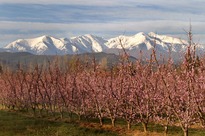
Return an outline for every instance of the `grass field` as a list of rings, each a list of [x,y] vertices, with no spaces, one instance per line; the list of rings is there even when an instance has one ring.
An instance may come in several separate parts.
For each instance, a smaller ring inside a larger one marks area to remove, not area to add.
[[[117,123],[117,127],[116,128],[112,128],[109,124],[109,120],[105,120],[105,125],[101,128],[96,121],[98,120],[93,120],[91,124],[91,122],[85,122],[81,123],[75,122],[69,122],[57,120],[51,120],[47,118],[41,119],[43,118],[38,118],[30,117],[27,115],[20,113],[5,111],[1,111],[0,109],[0,136],[118,136],[116,135],[125,136],[140,136],[145,134],[142,132],[142,128],[140,124],[137,124],[133,126],[131,131],[129,133],[126,129],[126,125],[125,122],[121,121],[115,122]],[[153,124],[148,127],[149,133],[148,131],[148,136],[163,136],[163,127],[159,125],[153,125]],[[180,128],[178,127],[170,127],[169,136],[182,136],[183,134]],[[190,136],[205,136],[205,131],[204,131],[200,129],[190,129]]]
[[[116,136],[117,134],[113,132],[111,132],[104,130],[99,129],[82,127],[77,123],[69,123],[54,121],[50,121],[42,119],[38,119],[30,117],[26,117],[16,113],[3,111],[0,111],[0,136],[94,136],[98,135],[99,136]]]

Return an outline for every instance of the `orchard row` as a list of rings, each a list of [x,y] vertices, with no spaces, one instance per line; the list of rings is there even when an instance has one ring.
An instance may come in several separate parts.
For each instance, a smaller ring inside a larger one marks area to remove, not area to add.
[[[150,60],[146,62],[137,61],[135,62],[131,62],[125,58],[119,64],[108,69],[103,68],[100,64],[96,64],[93,60],[93,64],[88,66],[81,64],[78,60],[74,61],[68,65],[60,66],[57,60],[45,67],[36,65],[32,68],[25,70],[20,67],[15,71],[4,70],[1,74],[0,83],[1,87],[0,94],[0,99],[1,105],[10,109],[31,111],[35,115],[43,115],[45,112],[54,114],[57,113],[63,118],[65,113],[74,113],[78,116],[79,120],[83,117],[88,118],[98,118],[101,125],[103,125],[103,118],[109,118],[114,128],[116,119],[124,119],[127,123],[128,130],[133,123],[141,123],[146,133],[147,129],[147,126],[151,121],[165,126],[165,133],[167,133],[168,126],[173,125],[180,124],[185,136],[188,135],[188,130],[192,125],[197,124],[204,127],[205,123],[205,64],[203,60],[198,58],[191,54],[187,54],[183,63],[177,66],[170,61],[161,65],[157,61],[154,52]]]

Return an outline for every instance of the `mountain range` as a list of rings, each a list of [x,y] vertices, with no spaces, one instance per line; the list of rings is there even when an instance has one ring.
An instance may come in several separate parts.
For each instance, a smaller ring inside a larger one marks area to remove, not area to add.
[[[40,66],[45,66],[45,67],[49,65],[49,63],[54,63],[57,59],[59,63],[62,66],[68,65],[70,63],[77,60],[82,64],[88,65],[86,64],[92,64],[95,59],[96,64],[103,65],[109,68],[121,62],[122,60],[121,56],[113,54],[100,52],[98,53],[86,53],[74,55],[68,55],[70,54],[57,56],[55,55],[36,55],[26,52],[0,52],[0,70],[1,72],[1,68],[5,69],[16,70],[21,64],[22,68],[28,69],[38,64]],[[128,61],[136,61],[136,58],[130,56],[128,59],[130,60]]]
[[[142,32],[132,36],[126,36],[122,35],[107,40],[101,37],[96,36],[88,34],[76,37],[68,38],[57,38],[50,36],[43,36],[35,38],[29,39],[19,39],[7,45],[1,49],[1,51],[12,52],[28,52],[37,55],[56,55],[75,54],[90,53],[97,52],[114,53],[118,55],[124,50],[131,56],[138,58],[141,56],[145,57],[149,57],[153,49],[155,49],[158,57],[162,57],[165,58],[171,55],[174,60],[181,58],[186,51],[188,44],[188,42],[179,38],[175,38],[170,36],[165,35],[161,35],[151,32],[147,34]],[[203,55],[205,51],[204,45],[197,45],[197,53]]]

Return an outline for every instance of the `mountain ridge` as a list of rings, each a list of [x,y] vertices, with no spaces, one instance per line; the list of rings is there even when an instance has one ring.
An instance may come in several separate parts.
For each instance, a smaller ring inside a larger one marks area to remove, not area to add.
[[[73,54],[77,54],[97,52],[102,52],[119,54],[121,49],[125,49],[128,53],[128,54],[137,58],[139,57],[139,53],[142,52],[147,56],[151,54],[153,49],[155,49],[159,56],[167,56],[170,52],[174,55],[172,56],[177,58],[185,52],[188,44],[188,42],[179,38],[177,38],[165,35],[161,35],[151,32],[147,34],[143,32],[140,32],[136,34],[131,36],[126,36],[122,35],[106,40],[101,37],[89,34],[77,36],[78,37],[64,38],[57,38],[50,36],[44,35],[39,37],[27,39],[19,39],[10,43],[1,49],[1,50],[9,52],[28,52],[37,55],[58,55]],[[198,45],[199,52],[204,53],[205,49],[202,45]]]

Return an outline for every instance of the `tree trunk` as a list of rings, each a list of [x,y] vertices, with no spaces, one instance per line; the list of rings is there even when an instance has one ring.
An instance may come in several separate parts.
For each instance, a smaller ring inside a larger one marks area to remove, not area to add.
[[[112,125],[112,127],[115,127],[115,118],[113,118],[111,119]]]
[[[131,122],[129,121],[127,121],[127,129],[130,130],[131,128]]]
[[[82,115],[78,114],[78,121],[81,121],[81,116]]]
[[[164,128],[164,136],[167,136],[168,132],[168,125],[165,125]]]
[[[164,126],[164,136],[167,136],[168,132],[168,127],[170,119],[170,116],[168,116],[166,120],[166,122]]]
[[[100,125],[101,126],[103,126],[103,121],[101,117],[99,117]]]
[[[32,108],[33,112],[33,116],[36,117],[36,109],[34,108]]]
[[[40,117],[43,117],[43,108],[38,108]]]
[[[182,131],[184,132],[184,136],[188,136],[188,128],[186,128]]]
[[[183,131],[184,135],[184,136],[188,136],[188,132],[189,126],[186,124],[182,124],[181,122],[181,127]]]
[[[60,118],[63,119],[64,115],[63,111],[61,111],[60,114]]]
[[[147,133],[147,127],[148,123],[146,123],[142,122],[143,128],[145,133]]]

